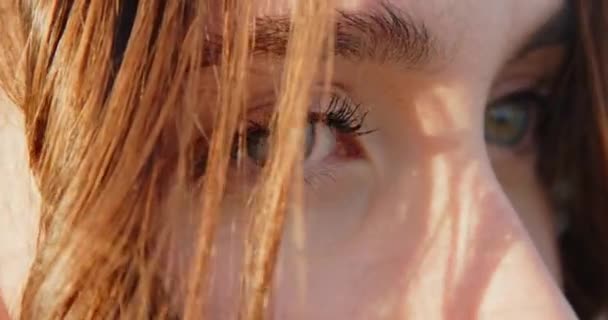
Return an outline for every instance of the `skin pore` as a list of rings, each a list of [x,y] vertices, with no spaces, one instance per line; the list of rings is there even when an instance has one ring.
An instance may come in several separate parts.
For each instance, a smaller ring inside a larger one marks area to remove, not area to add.
[[[347,17],[358,18],[360,28],[346,28],[344,39],[364,39],[365,30],[379,29],[369,17],[386,16],[388,11],[422,32],[414,47],[386,50],[394,41],[380,31],[371,32],[377,46],[363,55],[344,50],[336,59],[329,89],[320,77],[312,91],[311,124],[305,162],[305,212],[303,222],[292,216],[288,217],[270,310],[275,319],[472,319],[569,319],[574,318],[560,291],[561,278],[556,247],[557,219],[535,175],[534,121],[549,105],[541,103],[561,62],[560,46],[553,44],[529,50],[528,41],[563,8],[560,0],[462,1],[367,0],[342,2],[338,6]],[[280,53],[256,57],[251,67],[248,106],[249,136],[244,166],[247,177],[239,177],[233,167],[217,236],[212,274],[213,284],[210,299],[212,318],[232,318],[237,301],[243,222],[244,196],[253,183],[265,153],[264,137],[282,70]],[[258,1],[257,16],[269,19],[286,15],[289,1]],[[182,228],[183,245],[172,259],[187,259],[194,234],[186,222],[174,224]],[[217,94],[213,67],[209,67],[204,74],[211,95]],[[15,301],[15,288],[2,284],[6,301]],[[5,243],[1,254],[14,251],[14,243]],[[413,37],[402,33],[409,28],[400,28],[402,40]],[[296,241],[304,235],[303,245]],[[179,273],[167,275],[179,279]]]

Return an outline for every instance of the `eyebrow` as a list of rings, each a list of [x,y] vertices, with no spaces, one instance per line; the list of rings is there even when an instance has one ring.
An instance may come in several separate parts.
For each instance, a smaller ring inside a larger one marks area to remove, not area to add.
[[[386,3],[375,11],[351,13],[337,10],[335,33],[334,55],[355,61],[366,61],[370,60],[379,63],[393,63],[402,64],[408,67],[421,67],[438,56],[436,43],[425,25],[414,20],[404,11]],[[256,19],[255,29],[255,37],[253,41],[253,55],[269,55],[279,57],[285,57],[290,34],[290,18],[285,16],[275,17],[268,16]],[[207,65],[215,65],[219,63],[222,47],[222,37],[216,35],[208,38],[205,52]]]
[[[518,51],[513,60],[516,60],[525,56],[531,52],[549,46],[566,44],[574,38],[575,30],[575,21],[574,12],[570,4],[570,1],[566,1],[566,4],[535,31],[524,46]]]

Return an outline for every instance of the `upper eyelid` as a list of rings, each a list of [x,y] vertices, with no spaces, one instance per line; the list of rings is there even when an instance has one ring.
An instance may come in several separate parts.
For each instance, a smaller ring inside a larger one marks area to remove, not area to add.
[[[489,93],[489,100],[492,101],[504,96],[508,95],[513,92],[521,91],[526,89],[538,91],[544,95],[550,95],[553,83],[560,77],[553,71],[549,72],[546,68],[537,72],[520,72],[516,74],[512,74],[507,76],[499,76],[492,86]]]
[[[529,52],[524,56],[519,57],[505,64],[496,77],[492,86],[492,93],[510,91],[502,87],[524,87],[522,86],[535,87],[541,89],[549,88],[554,80],[559,78],[566,54],[563,46],[559,45],[554,45],[536,49]],[[511,83],[524,83],[519,85],[514,85]],[[493,95],[502,95],[499,93]]]
[[[538,93],[542,95],[548,95],[548,88],[549,88],[543,80],[520,79],[516,81],[514,79],[511,83],[501,84],[495,85],[497,86],[492,89],[488,98],[488,103],[492,103],[513,94],[524,91],[533,91]]]

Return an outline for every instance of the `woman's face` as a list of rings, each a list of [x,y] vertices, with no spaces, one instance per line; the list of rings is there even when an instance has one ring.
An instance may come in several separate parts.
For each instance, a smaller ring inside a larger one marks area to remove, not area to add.
[[[303,216],[288,215],[269,309],[275,319],[570,319],[575,317],[560,291],[561,278],[557,248],[558,220],[536,175],[538,153],[533,131],[542,113],[551,111],[547,96],[562,60],[562,42],[567,24],[563,0],[520,0],[498,1],[476,0],[336,0],[341,11],[339,42],[329,90],[321,76],[311,93],[310,119],[304,151],[305,205]],[[245,164],[250,180],[230,179],[217,235],[212,274],[211,319],[233,319],[235,314],[243,251],[242,242],[246,228],[244,198],[267,154],[266,126],[276,99],[276,88],[281,79],[283,59],[257,56],[248,73],[250,80],[248,105],[249,131]],[[257,28],[271,47],[283,43],[282,35],[272,32],[283,20],[293,0],[254,0],[257,17],[265,17],[264,27]],[[181,245],[174,258],[186,263],[194,244],[194,230],[177,216]],[[209,88],[215,88],[215,69],[205,70]],[[4,240],[2,257],[12,247]],[[0,279],[4,290],[9,292],[8,280]]]
[[[568,319],[574,317],[560,291],[561,276],[556,248],[557,218],[535,173],[537,154],[534,131],[540,115],[551,108],[546,99],[561,62],[567,14],[562,0],[461,1],[441,0],[343,0],[338,6],[345,12],[338,21],[342,26],[330,90],[324,86],[322,77],[311,94],[310,123],[304,148],[305,208],[302,219],[292,215],[287,219],[270,308],[275,319]],[[245,228],[243,195],[251,184],[229,181],[229,194],[225,202],[215,252],[211,309],[217,319],[234,315],[243,250],[241,244]],[[258,57],[249,71],[249,134],[245,165],[254,176],[267,155],[267,122],[276,99],[276,89],[281,77],[283,59]],[[281,35],[271,31],[287,12],[290,1],[256,1],[256,15],[268,19],[255,31],[264,34],[270,45],[282,43]],[[208,68],[209,88],[215,80],[214,71]],[[183,245],[180,256],[188,256],[189,245]],[[184,244],[191,243],[189,233],[184,232]]]
[[[304,148],[305,208],[302,218],[292,215],[287,220],[270,308],[275,319],[565,319],[574,317],[560,291],[561,278],[556,245],[558,220],[536,175],[537,146],[533,134],[540,114],[551,108],[546,98],[562,58],[562,42],[566,24],[565,5],[561,0],[512,1],[452,0],[344,0],[338,5],[344,12],[340,19],[341,31],[330,89],[324,86],[322,77],[311,93],[310,123]],[[212,310],[217,318],[234,314],[243,251],[241,244],[245,228],[241,191],[251,185],[232,181],[224,208],[214,256]],[[259,57],[251,67],[248,109],[250,124],[245,167],[255,174],[267,155],[266,126],[276,98],[276,88],[281,78],[283,59]],[[284,22],[272,19],[288,14],[289,0],[257,1],[256,16],[268,18],[256,32],[263,33],[270,45],[281,43],[281,35],[271,30]],[[215,78],[212,68],[207,71],[210,87]]]

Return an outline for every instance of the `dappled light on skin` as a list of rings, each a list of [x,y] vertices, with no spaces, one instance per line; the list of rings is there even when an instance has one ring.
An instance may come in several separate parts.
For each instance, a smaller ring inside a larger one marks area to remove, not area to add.
[[[438,230],[445,219],[451,219],[451,215],[446,212],[448,208],[450,199],[450,184],[452,175],[445,155],[435,155],[431,160],[431,176],[433,176],[431,193],[433,198],[430,205],[429,215],[428,215],[430,230]]]
[[[475,241],[473,233],[478,225],[483,214],[482,212],[478,212],[477,199],[484,190],[476,190],[475,185],[476,179],[479,175],[479,166],[477,162],[472,162],[465,166],[459,182],[454,193],[460,195],[455,197],[457,202],[456,207],[450,220],[452,225],[451,232],[452,239],[450,251],[455,263],[450,263],[450,269],[451,277],[448,275],[448,281],[452,282],[461,277],[467,272],[465,262],[471,255],[470,251],[471,245]]]
[[[426,249],[420,251],[419,262],[408,270],[408,285],[402,301],[400,316],[407,318],[414,318],[439,319],[441,311],[435,305],[438,299],[437,292],[444,292],[442,287],[445,282],[442,277],[447,273],[441,269],[448,267],[442,248],[448,247],[450,239],[449,234],[443,231],[453,218],[449,211],[452,193],[450,187],[453,183],[454,175],[451,171],[448,159],[444,154],[437,154],[431,160],[429,176],[431,181],[431,192],[430,207],[426,215],[428,230],[419,246]]]
[[[150,21],[168,20],[178,34],[190,34],[198,40],[192,44],[159,28],[159,37],[168,41],[151,41],[158,54],[148,50],[136,31],[129,40],[138,50],[125,52],[117,87],[126,92],[108,93],[111,109],[137,115],[137,120],[118,127],[110,116],[96,127],[81,126],[86,138],[109,132],[107,141],[118,146],[120,133],[141,132],[121,149],[107,151],[107,158],[126,163],[113,172],[112,162],[89,157],[82,168],[97,168],[99,180],[107,168],[111,182],[95,188],[83,176],[65,187],[79,197],[56,203],[73,209],[68,216],[80,217],[82,212],[99,212],[99,219],[83,219],[76,231],[59,229],[65,223],[59,218],[51,228],[74,238],[60,250],[72,261],[83,263],[71,266],[60,260],[32,273],[32,298],[42,288],[50,298],[32,299],[30,309],[74,301],[75,308],[92,302],[80,296],[104,297],[106,292],[126,292],[116,304],[99,300],[99,307],[119,312],[124,303],[142,315],[148,302],[162,308],[168,299],[178,318],[251,319],[387,319],[567,319],[574,318],[538,252],[557,256],[544,262],[558,264],[557,241],[549,222],[540,220],[537,207],[550,212],[549,202],[543,207],[545,186],[534,184],[538,177],[532,160],[522,158],[515,147],[494,143],[484,131],[486,111],[512,93],[496,90],[507,54],[549,15],[550,4],[558,0],[543,0],[528,6],[524,0],[509,2],[430,0],[255,0],[209,1],[181,33],[181,21],[168,19],[171,12],[184,12],[196,2],[178,1],[175,10],[157,10]],[[316,77],[309,71],[326,58],[324,34],[334,32],[324,19],[309,19],[307,14],[288,16],[299,5],[311,5],[310,13],[332,2],[344,13],[336,15],[339,27],[336,64],[327,62],[332,76]],[[32,106],[51,100],[50,132],[62,133],[63,122],[53,119],[73,119],[86,92],[73,92],[76,98],[65,97],[65,89],[81,85],[70,77],[39,98],[32,96]],[[167,284],[161,297],[129,297],[130,283],[112,283],[108,290],[94,290],[112,279],[110,271],[125,267],[143,293],[159,280]],[[72,181],[72,174],[59,156],[41,174],[46,199],[54,197],[54,181]],[[209,49],[209,65],[197,76],[188,65],[180,62],[175,75],[169,57],[182,57],[181,42],[196,56]],[[227,59],[233,49],[214,35],[234,28],[243,50],[254,39],[254,56],[237,49],[234,60]],[[150,78],[160,86],[126,80],[145,78],[146,64],[128,70],[148,53],[155,71],[165,75]],[[158,134],[160,151],[139,158],[139,145],[153,146],[144,124],[150,122]],[[204,179],[202,195],[183,173],[193,158]],[[57,134],[61,147],[48,149],[51,155],[81,148]],[[430,56],[413,61],[394,58],[420,48]],[[116,211],[124,189],[135,183],[134,197]],[[177,114],[175,129],[173,118],[142,114],[140,104],[164,114]],[[160,253],[161,267],[156,269],[156,255],[144,261],[140,253],[151,247]],[[235,127],[247,135],[234,160]],[[326,92],[343,98],[345,107],[321,101]],[[549,251],[535,245],[529,235],[546,235]],[[137,234],[136,247],[115,231],[125,229]],[[249,176],[240,181],[240,157],[247,158]],[[208,152],[208,146],[187,147],[200,136],[218,152]],[[242,5],[245,15],[221,8],[229,3]],[[104,71],[92,59],[73,64]],[[327,149],[308,158],[308,143]],[[181,182],[164,199],[164,188],[175,180]],[[177,179],[159,179],[165,171],[179,172]],[[508,179],[500,179],[500,170],[490,168],[497,159]],[[87,261],[100,261],[98,269],[88,272]],[[205,112],[196,125],[186,118]],[[529,80],[544,78],[545,72],[534,71]],[[139,30],[146,19],[137,17],[133,30]],[[225,16],[232,17],[229,28],[221,28]],[[82,17],[96,17],[95,10],[84,10]],[[177,140],[180,157],[170,158]],[[112,32],[107,33],[109,51],[114,45]],[[53,288],[74,288],[69,296]],[[295,199],[290,199],[290,183],[295,183]],[[225,116],[225,121],[210,120],[213,114]],[[34,88],[45,88],[46,81],[36,81]],[[542,91],[525,83],[526,92]],[[47,218],[63,210],[45,210]],[[56,249],[45,243],[43,255]],[[178,162],[177,170],[160,164]],[[148,177],[144,160],[154,169]],[[90,145],[105,148],[102,139]],[[59,51],[57,60],[70,60]],[[172,92],[167,100],[157,93]],[[178,98],[182,82],[185,98]],[[202,131],[190,138],[195,126]],[[304,141],[304,159],[298,158]],[[225,101],[218,108],[210,101]],[[51,62],[52,70],[63,67]],[[142,180],[133,175],[142,170]],[[90,22],[87,30],[98,29]],[[294,37],[286,37],[292,27]]]
[[[461,207],[469,207],[473,205],[458,206],[460,191],[454,187],[460,184],[469,187],[477,169],[473,166],[461,166],[466,160],[458,150],[448,147],[454,137],[452,133],[463,127],[464,123],[463,119],[456,119],[457,115],[444,112],[445,108],[442,99],[429,90],[429,94],[421,93],[414,112],[421,121],[412,121],[413,130],[430,149],[420,151],[422,155],[414,168],[401,173],[393,189],[408,190],[404,186],[415,182],[416,186],[413,194],[388,194],[385,200],[394,206],[374,210],[394,212],[393,216],[395,229],[410,230],[407,226],[418,226],[416,233],[411,233],[406,241],[416,245],[412,249],[402,248],[401,257],[395,259],[394,264],[402,266],[393,271],[397,280],[392,283],[382,297],[370,305],[365,313],[369,318],[380,319],[409,318],[443,319],[442,309],[437,307],[441,299],[438,293],[443,292],[448,283],[446,279],[450,269],[450,246],[457,237],[454,233],[460,231],[452,226],[456,224],[455,217],[466,213],[453,211]],[[405,204],[403,197],[414,201]],[[455,164],[456,159],[460,160]]]
[[[500,242],[504,246],[488,246],[485,238],[492,234],[492,208],[483,205],[487,194],[495,193],[493,181],[476,162],[471,161],[466,170],[458,179],[458,183],[454,185],[453,202],[454,209],[449,232],[451,236],[450,242],[445,248],[444,254],[448,256],[447,273],[443,290],[442,313],[444,317],[452,317],[456,319],[467,319],[476,317],[489,280],[496,270],[497,264],[487,263],[487,258],[481,254],[485,252],[491,252],[491,256],[500,259],[509,243]]]
[[[307,302],[308,280],[308,271],[309,258],[307,254],[307,231],[305,219],[305,214],[303,210],[291,210],[290,215],[292,219],[286,223],[286,228],[292,228],[289,233],[292,237],[285,237],[284,241],[288,243],[291,251],[290,258],[294,260],[293,264],[295,269],[292,273],[286,276],[294,278],[296,295],[293,307],[301,313],[309,307]],[[284,277],[282,270],[278,270],[276,277],[279,280]],[[283,264],[279,263],[278,266],[282,266]]]
[[[420,262],[407,270],[410,281],[402,300],[399,316],[406,318],[440,319],[451,318],[450,314],[446,314],[445,309],[437,306],[453,304],[461,307],[465,297],[464,292],[456,299],[452,299],[449,294],[440,294],[452,292],[454,287],[458,287],[463,276],[470,272],[470,263],[471,255],[469,251],[475,242],[475,228],[482,214],[474,209],[478,203],[477,199],[463,196],[467,194],[474,195],[479,193],[474,191],[479,172],[478,167],[473,163],[468,165],[456,164],[460,160],[455,160],[453,155],[449,156],[443,155],[435,157],[431,173],[434,188],[432,203],[439,199],[442,206],[432,205],[428,215],[429,223],[428,233],[421,244],[426,250],[421,251]],[[474,308],[469,314],[458,319],[474,318]],[[474,292],[466,292],[466,294],[476,296]]]
[[[415,112],[422,128],[422,133],[427,136],[431,137],[438,136],[445,136],[449,132],[453,133],[463,130],[471,130],[471,125],[469,117],[472,107],[468,101],[462,95],[462,91],[448,86],[443,86],[435,85],[429,92],[418,96],[415,105]]]
[[[506,280],[497,277],[497,273],[513,276],[519,273],[501,263],[511,255],[513,242],[524,242],[522,251],[530,255],[531,249],[512,209],[504,197],[500,195],[500,188],[489,168],[480,161],[483,156],[482,148],[471,139],[471,121],[462,110],[456,111],[458,104],[445,102],[466,101],[449,95],[450,89],[430,90],[428,94],[422,93],[416,111],[419,119],[417,130],[425,149],[420,152],[426,155],[418,161],[419,167],[402,174],[397,186],[406,185],[411,178],[411,173],[416,171],[420,179],[426,179],[428,185],[419,185],[416,191],[428,195],[430,199],[418,199],[414,193],[409,195],[416,202],[404,207],[402,201],[393,201],[393,207],[387,209],[394,213],[396,228],[409,224],[420,226],[419,232],[409,236],[408,241],[416,243],[416,249],[409,255],[395,259],[395,264],[401,264],[401,270],[395,272],[398,280],[391,285],[381,298],[368,306],[365,314],[374,319],[412,318],[417,319],[457,319],[492,318],[490,312],[484,313],[492,303],[504,302],[499,295],[492,295],[487,288],[492,284],[503,288],[501,292],[511,292],[503,287],[512,283],[519,288],[517,279]],[[515,258],[522,268],[539,263],[536,257]],[[551,306],[552,300],[538,302],[539,310]],[[458,144],[458,149],[453,146],[459,139],[472,142]],[[541,270],[532,268],[530,277]],[[404,208],[416,214],[402,213]],[[386,197],[398,197],[394,194]]]
[[[403,223],[406,221],[408,212],[409,210],[408,202],[406,200],[402,200],[397,206],[397,209],[396,209],[398,213],[397,215],[397,219],[398,223]]]

